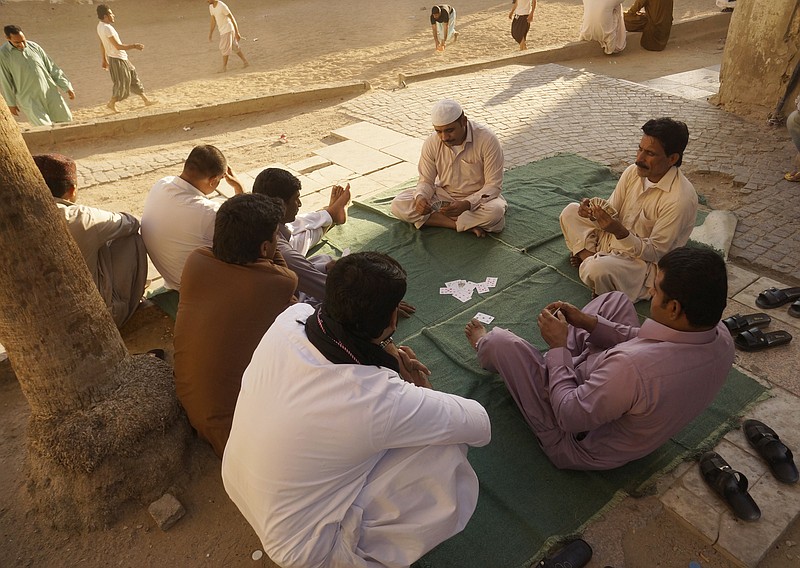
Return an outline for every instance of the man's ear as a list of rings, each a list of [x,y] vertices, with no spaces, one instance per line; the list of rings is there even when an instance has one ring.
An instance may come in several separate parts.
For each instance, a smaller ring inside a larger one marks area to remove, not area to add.
[[[261,243],[259,252],[261,257],[267,259],[272,260],[274,256],[274,242],[268,240]]]
[[[674,153],[670,155],[669,154],[668,159],[670,166],[674,166],[678,161],[680,158],[680,154],[678,153]]]
[[[683,310],[681,305],[679,301],[675,299],[672,299],[667,302],[668,313],[671,320],[675,321],[679,319],[683,314]]]
[[[62,199],[73,203],[77,200],[77,187],[73,184],[70,189],[69,189],[62,195]]]

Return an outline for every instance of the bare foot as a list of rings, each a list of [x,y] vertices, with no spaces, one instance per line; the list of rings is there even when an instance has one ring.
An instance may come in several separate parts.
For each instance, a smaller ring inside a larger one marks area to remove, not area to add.
[[[217,71],[216,72],[216,73],[221,74],[221,73],[225,73],[227,72],[227,68],[223,68]]]
[[[527,45],[525,40],[524,40],[519,44],[520,46],[520,50],[525,50],[527,49]]]
[[[332,204],[325,208],[331,216],[334,224],[340,225],[345,223],[347,219],[347,207],[351,198],[350,187],[348,183],[345,188],[339,188],[342,190]]]
[[[107,108],[111,110],[112,112],[117,113],[119,112],[116,107],[114,102],[110,102],[106,104]]]
[[[345,189],[338,185],[334,185],[331,190],[329,202],[329,207],[332,207],[341,194]]]
[[[465,334],[471,346],[477,351],[477,344],[479,340],[487,334],[486,328],[484,327],[482,323],[475,319],[471,319],[467,324],[465,328]]]
[[[581,251],[576,255],[571,255],[569,258],[570,265],[577,268],[587,258],[593,254],[585,249]]]
[[[469,230],[471,231],[471,232],[477,236],[477,237],[482,238],[486,236],[486,231],[479,227],[475,227]]]
[[[144,101],[145,106],[150,106],[154,105],[158,103],[158,101],[149,99],[148,99]]]
[[[243,68],[246,68],[250,66],[249,62],[245,61],[243,64]]]

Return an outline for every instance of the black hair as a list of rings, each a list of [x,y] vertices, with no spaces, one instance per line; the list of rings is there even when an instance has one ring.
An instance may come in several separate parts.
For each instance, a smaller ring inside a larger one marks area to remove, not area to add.
[[[641,128],[645,134],[657,139],[661,144],[667,157],[676,153],[680,156],[674,166],[681,167],[683,154],[688,143],[689,139],[689,133],[687,125],[681,121],[677,121],[667,117],[648,120]]]
[[[295,194],[301,190],[301,183],[299,179],[288,171],[278,168],[267,168],[258,174],[253,185],[252,192],[272,197],[276,197],[288,202]]]
[[[393,312],[398,306],[406,291],[406,272],[396,260],[382,253],[369,251],[349,255],[337,261],[327,276],[324,309],[328,315],[354,334],[373,339],[379,337],[390,323]]]
[[[233,264],[251,264],[261,257],[261,247],[264,242],[274,240],[277,227],[284,215],[284,205],[282,201],[261,195],[244,193],[234,196],[223,203],[216,214],[212,251],[216,259]]]
[[[7,25],[3,27],[6,38],[10,38],[11,35],[18,35],[24,31],[18,26],[14,25]]]
[[[193,148],[185,162],[184,169],[195,173],[207,178],[223,175],[227,168],[227,163],[226,159],[220,150],[214,146],[210,145],[200,145]]]
[[[663,276],[660,286],[662,292],[667,300],[673,299],[679,302],[690,324],[694,327],[711,327],[719,322],[727,301],[728,282],[725,263],[722,257],[714,250],[702,248],[679,247],[665,254],[658,263],[658,267]]]
[[[103,20],[111,11],[110,7],[106,4],[99,4],[96,9],[98,19]]]

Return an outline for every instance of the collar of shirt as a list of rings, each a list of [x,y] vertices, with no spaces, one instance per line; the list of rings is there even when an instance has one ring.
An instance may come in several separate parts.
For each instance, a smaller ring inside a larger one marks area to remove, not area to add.
[[[717,336],[720,331],[718,326],[706,331],[689,332],[676,330],[648,318],[642,325],[637,337],[640,339],[645,339],[686,344],[702,344],[711,343]]]
[[[199,196],[209,199],[210,198],[197,188],[190,183],[183,179],[179,176],[174,176],[172,183],[177,186],[184,191],[195,193]]]
[[[676,166],[672,166],[658,182],[653,183],[649,189],[645,182],[646,178],[642,178],[642,191],[643,193],[651,189],[659,189],[665,192],[670,192],[679,174],[679,170]]]
[[[471,121],[467,120],[467,131],[466,136],[464,141],[461,145],[457,146],[448,147],[455,156],[457,156],[466,148],[467,144],[473,142],[473,129]]]

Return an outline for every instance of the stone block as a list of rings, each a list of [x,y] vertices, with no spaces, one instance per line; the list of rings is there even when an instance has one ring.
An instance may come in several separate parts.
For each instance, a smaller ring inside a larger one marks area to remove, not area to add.
[[[174,525],[179,520],[183,517],[186,511],[181,503],[172,495],[167,493],[148,507],[148,511],[158,526],[162,531],[166,531]]]
[[[327,159],[332,162],[359,174],[365,175],[398,163],[400,159],[351,140],[347,140],[321,149],[315,150],[314,153]]]
[[[408,135],[400,133],[385,127],[369,122],[359,122],[332,131],[331,134],[336,137],[345,140],[351,140],[359,143],[374,149],[381,150],[385,148],[412,139]]]

